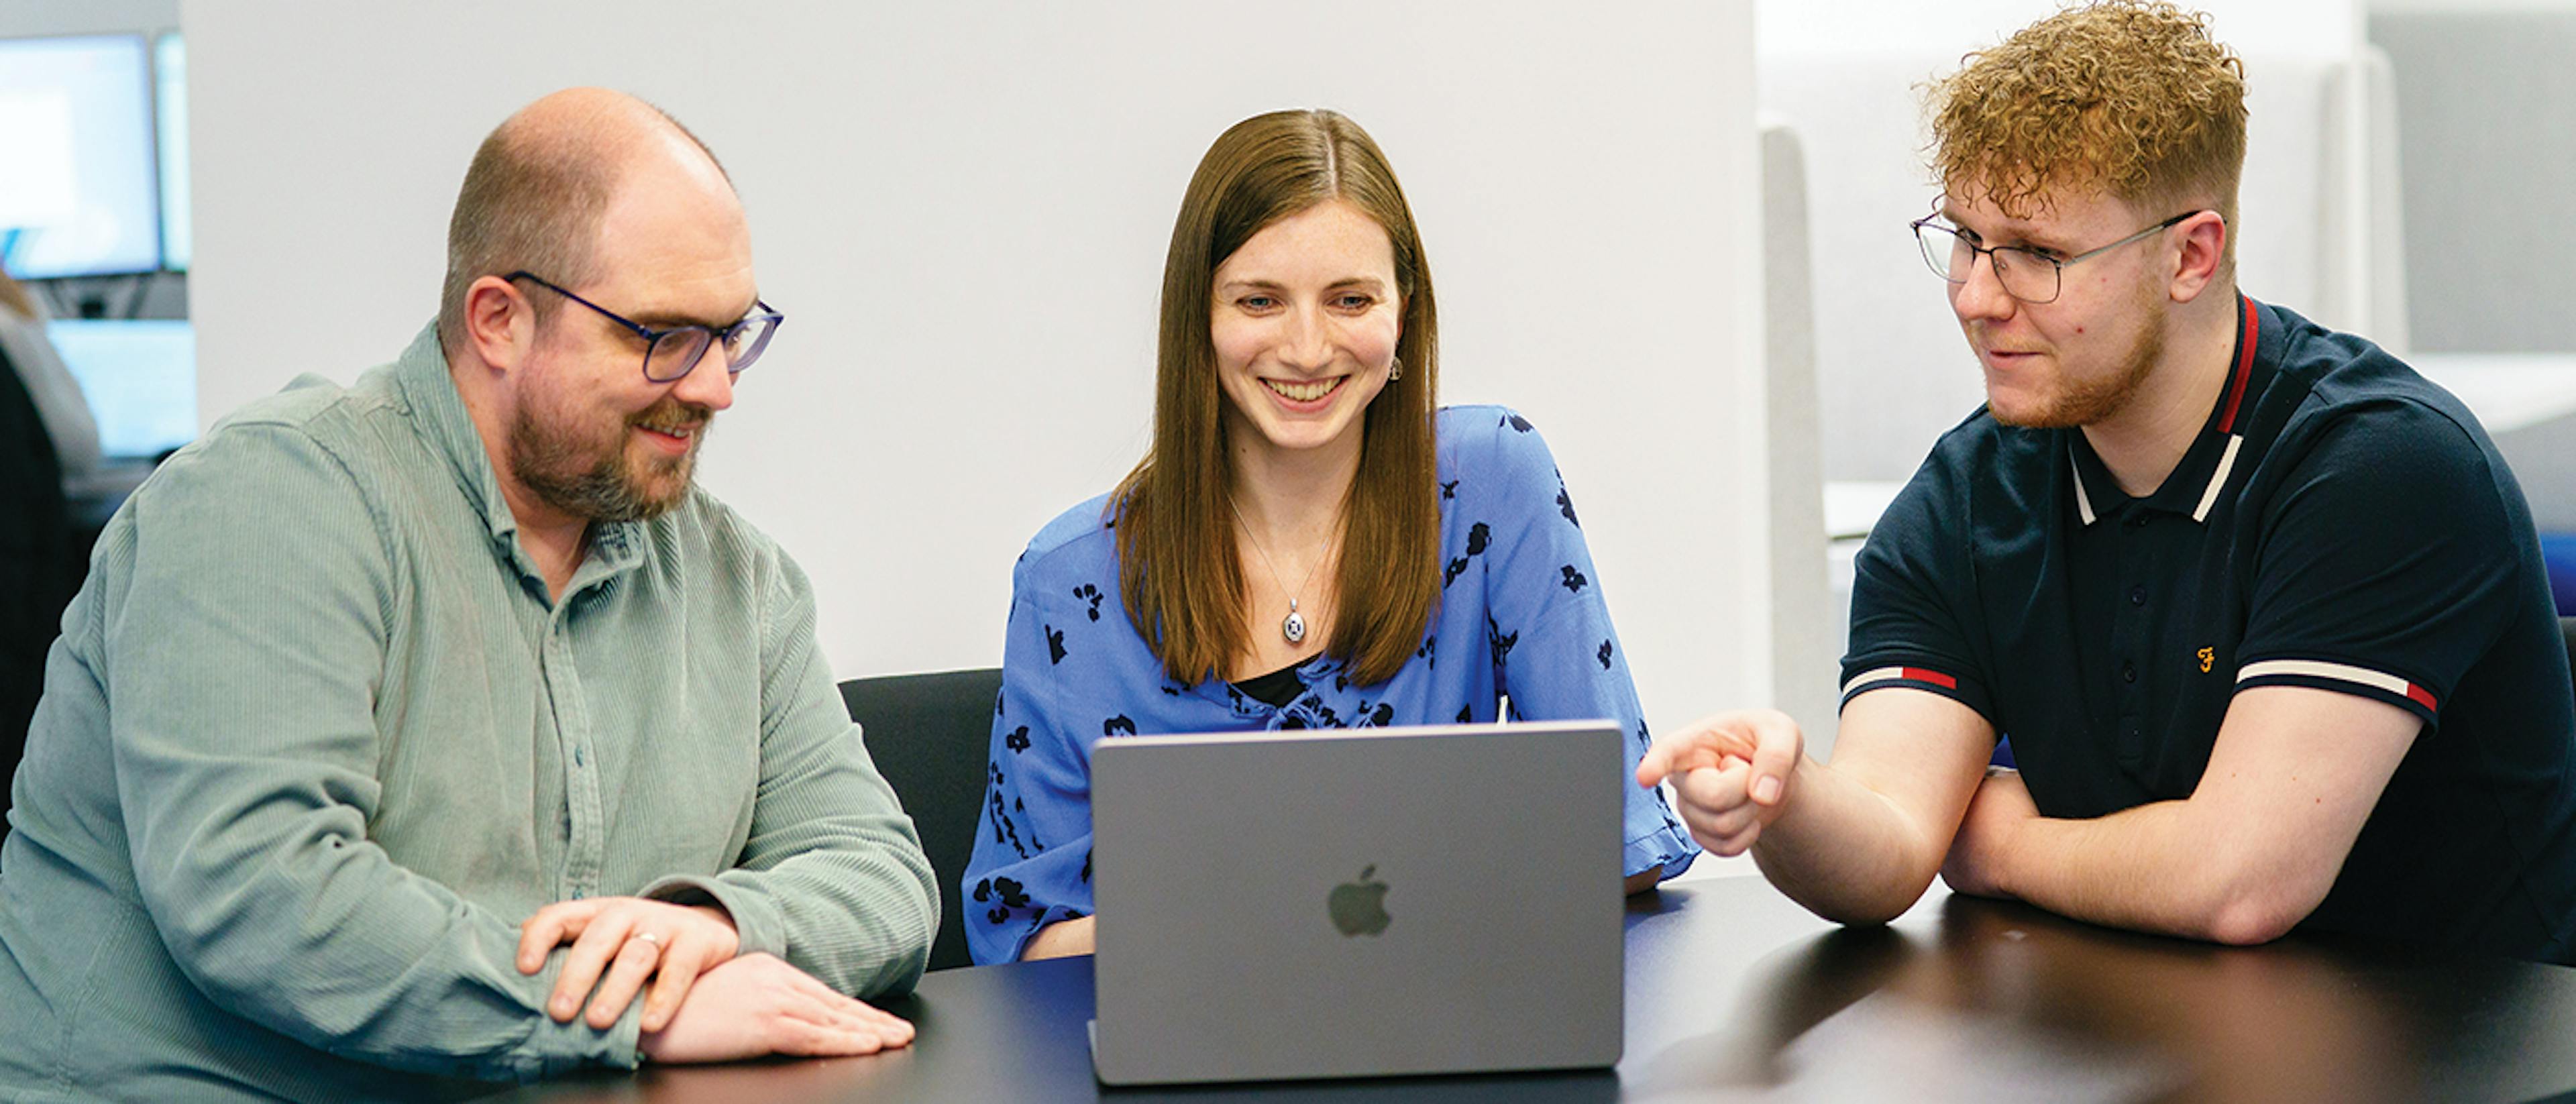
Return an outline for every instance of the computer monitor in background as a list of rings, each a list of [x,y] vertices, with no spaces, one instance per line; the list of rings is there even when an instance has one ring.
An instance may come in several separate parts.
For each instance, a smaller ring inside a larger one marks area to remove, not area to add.
[[[188,443],[198,434],[193,326],[186,320],[140,320],[120,321],[56,319],[48,325],[48,335],[64,364],[81,386],[98,427],[102,453],[110,459],[154,457]]]
[[[144,273],[161,267],[161,232],[153,118],[153,88],[145,39],[140,34],[0,40],[0,264],[19,279],[35,279]]]
[[[184,39],[179,31],[164,32],[155,40],[153,69],[156,92],[163,267],[184,273],[189,267],[192,250],[192,224],[190,212],[188,122]]]

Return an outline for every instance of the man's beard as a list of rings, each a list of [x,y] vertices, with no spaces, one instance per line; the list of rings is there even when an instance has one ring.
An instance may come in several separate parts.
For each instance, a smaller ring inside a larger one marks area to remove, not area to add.
[[[584,440],[563,426],[578,419],[558,415],[553,426],[541,424],[532,403],[519,405],[510,425],[508,455],[515,478],[551,507],[591,521],[613,523],[648,520],[664,514],[684,500],[692,486],[695,454],[712,426],[712,411],[666,396],[649,409],[621,421],[604,440]],[[630,462],[627,448],[628,430],[638,426],[662,428],[692,426],[689,451],[678,457],[652,456]]]
[[[2164,336],[2158,319],[2149,315],[2140,335],[2110,374],[2078,381],[2060,374],[2060,390],[2039,408],[2011,418],[1991,410],[1998,422],[2019,428],[2042,429],[2073,428],[2105,422],[2125,407],[2163,356]],[[2148,309],[2143,303],[2138,308],[2142,314]]]

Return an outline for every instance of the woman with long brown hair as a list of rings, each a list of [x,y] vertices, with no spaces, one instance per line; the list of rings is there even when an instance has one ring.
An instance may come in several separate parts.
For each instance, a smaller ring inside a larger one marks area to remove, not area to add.
[[[965,881],[967,936],[979,963],[1088,951],[1091,946],[1089,759],[1093,740],[1136,734],[1492,721],[1504,696],[1517,718],[1620,718],[1633,732],[1631,769],[1649,737],[1572,505],[1545,446],[1527,420],[1500,406],[1437,408],[1436,310],[1430,274],[1413,216],[1381,151],[1354,122],[1329,110],[1268,113],[1234,125],[1208,150],[1186,192],[1166,260],[1152,450],[1114,491],[1067,511],[1038,534],[1017,564],[984,814]],[[1682,871],[1697,851],[1658,793],[1629,786],[1624,865],[1632,891]]]

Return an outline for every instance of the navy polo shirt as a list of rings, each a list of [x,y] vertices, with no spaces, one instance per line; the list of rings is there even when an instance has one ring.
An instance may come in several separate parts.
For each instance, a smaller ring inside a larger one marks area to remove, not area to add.
[[[2089,818],[2194,792],[2235,692],[2254,686],[2297,685],[2359,695],[2409,709],[2425,723],[2362,829],[2329,894],[2302,926],[2557,962],[2576,961],[2576,710],[2536,532],[2521,491],[2480,425],[2459,401],[2370,343],[2240,296],[2241,332],[2229,379],[2197,440],[2157,491],[2135,499],[2121,492],[2080,431],[2009,428],[1980,411],[1946,434],[1873,531],[1858,560],[1843,698],[1895,685],[1926,690],[1967,704],[2008,738],[2038,809],[2053,818]]]

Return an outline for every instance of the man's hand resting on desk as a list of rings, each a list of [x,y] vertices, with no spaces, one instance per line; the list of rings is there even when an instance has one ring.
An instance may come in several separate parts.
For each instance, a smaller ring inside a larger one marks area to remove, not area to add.
[[[728,914],[720,908],[698,905],[686,906],[628,896],[565,901],[544,907],[524,922],[516,965],[523,974],[540,973],[554,947],[572,941],[547,1009],[555,1020],[569,1023],[596,985],[586,1021],[602,1031],[615,1024],[648,977],[657,978],[644,1008],[641,1031],[656,1032],[669,1023],[701,975],[735,958],[740,938]]]
[[[665,1028],[641,1035],[640,1046],[647,1060],[659,1063],[700,1063],[732,1061],[772,1055],[807,1057],[862,1055],[908,1046],[915,1036],[913,1024],[839,993],[782,960],[764,953],[735,958],[703,974]]]

